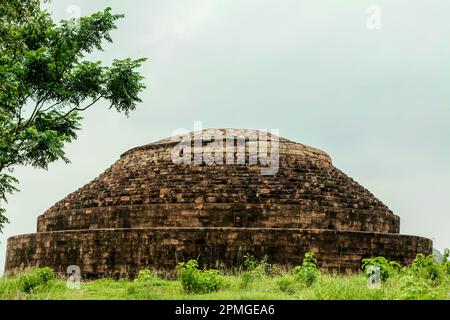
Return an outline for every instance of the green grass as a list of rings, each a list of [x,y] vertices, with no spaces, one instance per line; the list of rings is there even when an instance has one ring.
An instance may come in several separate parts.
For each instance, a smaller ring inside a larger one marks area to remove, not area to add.
[[[443,262],[437,261],[433,255],[426,256],[418,254],[412,265],[402,267],[398,264],[381,257],[362,260],[363,272],[350,275],[327,274],[318,270],[314,253],[306,253],[301,265],[290,269],[268,264],[266,258],[257,261],[249,255],[244,262],[244,271],[236,271],[227,274],[221,273],[217,270],[200,270],[196,260],[191,260],[185,263],[179,263],[177,267],[178,279],[169,279],[170,273],[165,272],[163,277],[151,270],[141,270],[135,280],[106,278],[89,281],[83,281],[78,289],[68,287],[65,279],[59,277],[49,268],[38,268],[16,276],[0,278],[0,299],[64,300],[69,299],[84,300],[88,299],[119,300],[133,299],[144,300],[192,299],[219,300],[262,300],[266,299],[283,300],[368,300],[429,299],[450,300],[450,259],[450,251],[446,250]],[[367,277],[372,277],[380,272],[383,276],[380,289],[369,289]],[[372,266],[377,268],[375,275]]]
[[[289,292],[282,291],[279,285],[280,279],[287,274],[274,276],[258,275],[249,283],[245,286],[242,285],[242,275],[222,275],[223,284],[220,290],[212,293],[202,294],[189,294],[185,292],[179,280],[173,280],[155,279],[141,283],[126,279],[104,279],[82,282],[80,289],[68,289],[64,279],[53,279],[28,293],[23,292],[20,287],[20,277],[6,277],[0,278],[0,299],[55,299],[59,300],[74,299],[201,299],[209,300],[214,299],[306,299],[367,299],[371,300],[388,299],[450,299],[450,283],[447,279],[436,285],[432,285],[406,275],[398,275],[390,278],[382,285],[381,289],[368,289],[366,277],[362,274],[348,275],[332,275],[321,273],[316,282],[309,287],[296,286]]]

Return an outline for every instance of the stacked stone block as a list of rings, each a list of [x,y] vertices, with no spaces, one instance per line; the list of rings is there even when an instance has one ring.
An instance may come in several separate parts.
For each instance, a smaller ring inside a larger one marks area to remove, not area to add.
[[[141,268],[172,268],[181,261],[197,257],[203,265],[233,267],[241,264],[244,254],[259,256],[268,255],[270,262],[294,265],[300,262],[306,251],[316,252],[321,268],[345,272],[359,270],[362,257],[382,256],[409,264],[418,252],[429,254],[432,249],[432,241],[420,237],[400,235],[400,220],[392,211],[366,189],[332,165],[331,158],[321,150],[279,138],[279,171],[273,176],[261,175],[261,164],[174,164],[171,158],[172,148],[179,142],[166,139],[127,151],[120,159],[98,177],[54,205],[38,218],[37,233],[12,237],[8,241],[6,273],[14,273],[33,266],[49,266],[61,272],[70,265],[79,265],[85,275],[95,277],[108,274],[133,276]],[[249,130],[234,130],[235,135],[254,133]],[[210,136],[217,132],[230,133],[222,129],[207,132]]]

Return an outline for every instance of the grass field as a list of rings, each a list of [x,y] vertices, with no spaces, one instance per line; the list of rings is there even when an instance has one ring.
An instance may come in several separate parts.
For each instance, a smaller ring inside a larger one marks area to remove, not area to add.
[[[138,283],[124,279],[120,280],[104,279],[82,282],[80,289],[68,289],[64,280],[55,279],[30,293],[25,293],[19,289],[18,278],[0,278],[0,299],[55,299],[59,300],[74,299],[204,299],[368,299],[372,300],[387,299],[450,299],[450,286],[448,282],[435,287],[422,284],[409,284],[401,279],[395,277],[386,281],[380,289],[368,289],[366,277],[362,275],[342,276],[320,275],[317,281],[312,286],[305,288],[299,288],[291,292],[282,292],[278,283],[281,277],[264,277],[258,278],[251,284],[246,287],[242,287],[242,278],[238,276],[224,276],[224,286],[219,291],[205,294],[189,294],[184,291],[180,281],[172,280],[163,280],[145,283]]]
[[[378,289],[369,289],[367,277],[363,272],[351,275],[335,275],[319,272],[312,268],[313,276],[312,281],[302,281],[309,278],[301,278],[301,272],[295,274],[294,270],[285,270],[269,271],[257,264],[240,272],[228,275],[194,269],[190,269],[184,274],[179,274],[178,279],[163,279],[154,272],[143,270],[135,280],[106,278],[90,281],[82,281],[79,289],[69,289],[65,279],[56,277],[49,268],[36,275],[36,270],[19,276],[0,278],[0,299],[116,299],[248,299],[367,299],[371,300],[388,299],[450,299],[450,276],[445,266],[436,262],[423,260],[423,261],[407,268],[393,270]],[[198,293],[187,285],[193,283],[203,285]],[[307,270],[304,263],[300,270]]]

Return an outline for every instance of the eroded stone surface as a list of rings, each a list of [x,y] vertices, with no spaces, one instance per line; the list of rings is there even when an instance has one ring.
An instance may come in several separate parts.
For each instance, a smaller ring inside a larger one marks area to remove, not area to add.
[[[183,228],[169,227],[165,228],[121,229],[104,229],[38,233],[13,237],[9,239],[9,247],[14,249],[9,251],[6,268],[10,272],[17,272],[27,266],[53,266],[58,272],[65,272],[65,268],[70,264],[81,265],[84,276],[93,277],[103,274],[124,275],[134,275],[141,267],[173,269],[177,262],[197,257],[202,265],[214,267],[221,266],[234,266],[241,265],[245,254],[250,252],[257,257],[268,255],[272,263],[296,265],[300,263],[305,252],[311,251],[317,253],[319,265],[322,269],[334,271],[349,272],[361,267],[361,259],[376,256],[384,256],[398,261],[403,264],[411,263],[417,252],[430,252],[432,245],[431,240],[418,237],[394,234],[327,230],[305,230],[293,228]]]
[[[279,137],[279,171],[273,176],[261,175],[261,164],[216,164],[212,165],[174,164],[171,160],[171,150],[180,140],[168,138],[126,151],[120,159],[95,179],[58,202],[38,218],[37,233],[9,238],[5,272],[11,273],[33,265],[48,266],[64,271],[68,265],[79,264],[84,273],[91,275],[135,273],[139,268],[150,267],[174,268],[176,261],[199,257],[202,263],[212,265],[218,263],[230,267],[240,263],[241,256],[246,253],[257,255],[267,254],[273,263],[297,264],[307,250],[316,252],[323,268],[345,271],[360,269],[360,258],[382,255],[407,264],[418,252],[431,253],[431,241],[423,238],[399,235],[400,220],[392,211],[366,189],[332,165],[331,159],[325,152]],[[258,135],[258,131],[214,129],[206,132],[210,136],[221,133],[227,133],[233,136]],[[197,140],[201,133],[193,133],[192,137]]]

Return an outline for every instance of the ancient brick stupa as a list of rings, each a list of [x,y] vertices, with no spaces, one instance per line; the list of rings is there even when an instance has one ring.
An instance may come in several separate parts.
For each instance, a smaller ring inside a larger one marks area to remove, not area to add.
[[[261,257],[267,254],[269,263],[294,265],[300,263],[305,252],[312,251],[316,253],[320,267],[324,269],[347,272],[361,269],[361,258],[383,256],[403,264],[410,263],[418,252],[430,254],[433,242],[424,238],[399,234],[399,217],[363,187],[333,166],[331,158],[324,151],[269,134],[266,145],[273,163],[263,163],[253,151],[255,137],[264,137],[264,132],[253,130],[240,130],[210,129],[174,138],[169,138],[127,151],[109,168],[95,179],[57,203],[38,218],[37,233],[9,237],[5,272],[11,274],[28,267],[47,266],[64,273],[69,265],[79,265],[84,276],[91,277],[106,275],[133,275],[141,268],[173,268],[179,262],[196,257],[202,265],[231,267],[241,265],[246,253]],[[232,147],[222,151],[208,152],[217,162],[188,163],[208,148],[208,137],[216,137],[222,135],[228,139],[222,144]],[[258,152],[264,149],[260,139]],[[262,171],[269,166],[274,170]]]

